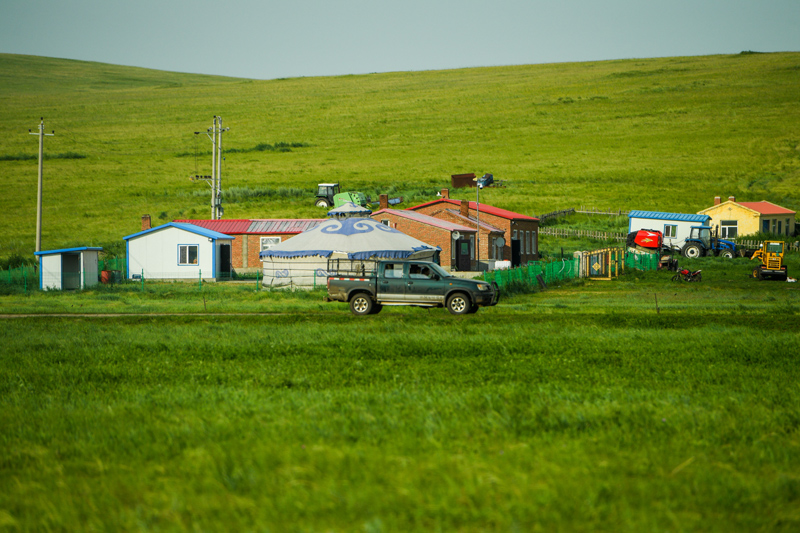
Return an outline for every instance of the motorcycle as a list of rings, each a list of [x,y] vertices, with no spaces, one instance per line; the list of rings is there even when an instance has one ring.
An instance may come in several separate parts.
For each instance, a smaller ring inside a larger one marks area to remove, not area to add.
[[[673,282],[674,281],[684,281],[691,282],[695,281],[698,282],[702,280],[701,270],[691,271],[687,269],[682,269],[677,271],[675,275],[671,278]]]

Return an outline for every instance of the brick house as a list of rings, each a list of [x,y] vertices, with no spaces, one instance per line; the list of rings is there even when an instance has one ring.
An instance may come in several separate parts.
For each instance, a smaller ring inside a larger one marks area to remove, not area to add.
[[[476,227],[479,217],[481,225],[486,224],[496,231],[481,228],[481,240],[479,252],[481,261],[511,260],[512,267],[522,265],[538,259],[538,233],[539,219],[481,203],[479,212],[475,201],[449,199],[449,189],[442,189],[442,198],[409,208],[410,210],[470,227]],[[502,232],[502,241],[497,237],[496,232]]]
[[[437,218],[414,211],[389,209],[387,208],[373,213],[372,218],[434,247],[441,247],[440,265],[447,269],[463,271],[471,271],[476,269],[474,250],[476,235],[476,230],[474,226],[470,227],[442,218]],[[495,229],[496,235],[502,235],[501,231]]]
[[[262,265],[259,257],[259,253],[287,239],[314,227],[328,219],[239,219],[221,220],[178,220],[174,222],[185,222],[234,237],[231,253],[231,259],[232,267],[241,271],[248,269],[260,269]]]
[[[714,200],[714,205],[697,213],[710,216],[712,220],[711,226],[719,226],[720,238],[732,238],[754,234],[760,232],[778,235],[793,236],[796,230],[796,224],[795,220],[796,212],[766,201],[750,202],[737,202],[734,196],[730,196],[724,203],[718,195]]]

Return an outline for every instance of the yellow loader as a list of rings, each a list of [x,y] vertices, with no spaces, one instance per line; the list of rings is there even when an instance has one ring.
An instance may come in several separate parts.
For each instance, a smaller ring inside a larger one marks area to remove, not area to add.
[[[777,279],[787,281],[787,268],[783,261],[785,249],[785,242],[781,241],[765,241],[760,249],[754,252],[751,258],[753,260],[760,260],[761,264],[753,270],[753,277],[759,279]]]

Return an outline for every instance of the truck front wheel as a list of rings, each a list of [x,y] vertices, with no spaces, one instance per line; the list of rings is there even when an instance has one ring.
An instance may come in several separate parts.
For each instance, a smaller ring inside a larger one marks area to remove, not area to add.
[[[450,313],[456,315],[467,314],[471,308],[471,304],[468,297],[462,293],[455,293],[448,298],[447,303],[447,307]]]
[[[356,315],[370,315],[373,311],[373,300],[365,293],[357,293],[350,301],[350,308],[352,313]]]

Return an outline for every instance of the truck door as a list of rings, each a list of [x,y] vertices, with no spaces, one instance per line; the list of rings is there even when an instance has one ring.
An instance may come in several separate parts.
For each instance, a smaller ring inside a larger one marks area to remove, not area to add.
[[[404,276],[404,268],[405,264],[401,262],[395,263],[381,263],[382,270],[379,274],[378,285],[378,296],[383,301],[394,301],[401,302],[405,300],[406,279]]]
[[[439,281],[439,277],[428,265],[416,263],[410,263],[408,267],[408,275],[406,285],[406,301],[410,301],[424,303],[444,303],[444,285]]]

